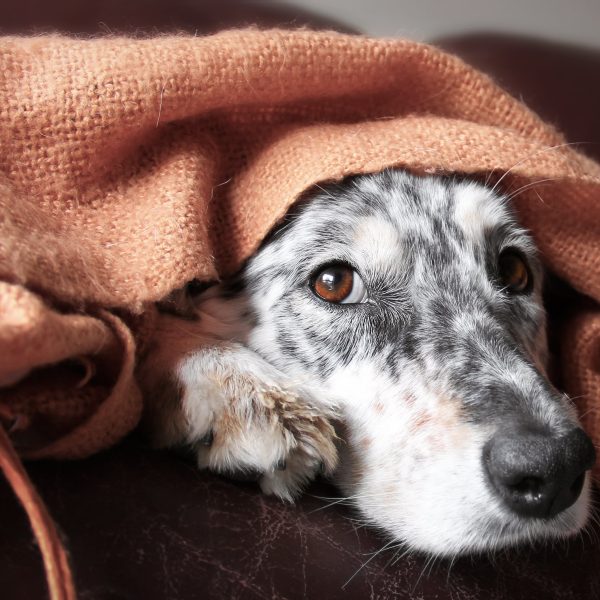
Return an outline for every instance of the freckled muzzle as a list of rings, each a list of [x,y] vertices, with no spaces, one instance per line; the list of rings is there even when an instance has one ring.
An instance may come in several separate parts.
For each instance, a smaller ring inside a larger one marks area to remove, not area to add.
[[[574,428],[562,435],[557,435],[539,428],[521,426],[512,430],[504,430],[496,434],[484,447],[483,456],[484,470],[493,490],[512,511],[522,516],[538,518],[552,518],[576,502],[581,492],[585,477],[585,472],[593,466],[596,455],[593,443],[581,428]]]

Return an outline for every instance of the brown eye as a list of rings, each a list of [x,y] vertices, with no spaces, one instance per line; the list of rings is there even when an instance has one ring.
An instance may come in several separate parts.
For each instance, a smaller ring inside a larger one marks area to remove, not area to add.
[[[357,272],[348,265],[340,264],[330,264],[318,271],[313,280],[312,287],[314,293],[322,299],[329,302],[343,304],[355,304],[364,302],[366,299],[366,290],[363,282]]]
[[[517,294],[526,293],[530,291],[532,286],[532,278],[527,264],[523,256],[518,252],[514,250],[505,250],[500,255],[498,259],[498,271],[501,284],[506,291]]]

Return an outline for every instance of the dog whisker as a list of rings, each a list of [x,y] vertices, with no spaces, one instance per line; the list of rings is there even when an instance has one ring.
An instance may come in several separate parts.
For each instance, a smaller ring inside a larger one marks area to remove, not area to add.
[[[542,154],[543,154],[559,150],[566,147],[572,147],[580,145],[586,142],[568,142],[546,147],[545,147],[529,154],[522,158],[514,164],[506,171],[503,174],[491,189],[492,192],[496,192],[501,183],[513,170],[529,160]]]
[[[341,587],[343,591],[353,579],[376,557],[395,543],[392,539],[391,541],[387,542],[384,546],[377,551],[373,553],[368,560],[361,564],[361,565],[352,575]]]
[[[506,197],[507,201],[511,201],[526,191],[531,189],[537,187],[542,184],[558,180],[555,178],[546,178],[540,180],[534,181],[520,187],[516,190],[509,193]]]

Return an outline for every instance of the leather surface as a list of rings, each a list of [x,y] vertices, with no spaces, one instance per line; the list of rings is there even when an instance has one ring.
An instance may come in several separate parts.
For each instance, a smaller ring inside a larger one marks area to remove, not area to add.
[[[80,597],[85,600],[178,599],[386,599],[570,600],[600,598],[600,547],[597,526],[577,539],[547,547],[504,552],[492,557],[463,558],[451,565],[447,560],[430,565],[425,557],[411,554],[392,565],[393,552],[387,550],[370,558],[388,541],[371,528],[358,528],[353,510],[338,503],[329,507],[323,498],[337,495],[334,489],[322,483],[313,486],[297,505],[288,505],[261,494],[255,485],[237,483],[197,471],[191,463],[173,454],[150,451],[131,442],[83,462],[32,464],[28,469],[68,540]],[[0,491],[3,531],[0,540],[0,578],[4,600],[45,598],[45,588],[39,555],[23,513],[2,481]]]
[[[185,32],[200,35],[226,28],[247,26],[258,24],[262,27],[278,27],[295,28],[305,26],[351,32],[352,28],[297,7],[290,7],[274,0],[63,0],[19,0],[19,2],[0,2],[0,33],[5,34],[15,34],[60,31],[78,35],[115,35],[122,34],[144,36],[168,32]]]

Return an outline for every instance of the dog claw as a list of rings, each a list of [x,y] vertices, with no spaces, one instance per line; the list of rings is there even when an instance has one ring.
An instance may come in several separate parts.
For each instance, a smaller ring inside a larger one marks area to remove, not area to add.
[[[209,432],[202,437],[199,441],[200,445],[207,446],[207,447],[212,445],[214,438],[214,433],[211,429]]]

